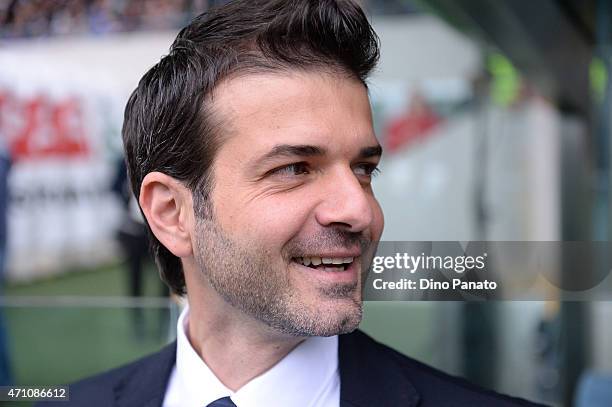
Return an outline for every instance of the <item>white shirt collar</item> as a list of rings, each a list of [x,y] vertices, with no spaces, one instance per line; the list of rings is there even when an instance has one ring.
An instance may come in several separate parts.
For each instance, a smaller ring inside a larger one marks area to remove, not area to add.
[[[339,407],[340,387],[338,365],[338,337],[312,337],[305,340],[270,369],[246,384],[236,392],[230,391],[212,372],[192,347],[186,335],[189,311],[186,306],[179,318],[177,326],[177,349],[176,364],[169,381],[163,407],[201,407],[206,406],[213,401],[228,395],[238,407],[279,406],[300,406]]]

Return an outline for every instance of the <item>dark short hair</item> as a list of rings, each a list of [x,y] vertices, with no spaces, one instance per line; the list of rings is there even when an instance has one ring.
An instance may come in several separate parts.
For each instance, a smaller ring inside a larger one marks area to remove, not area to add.
[[[192,192],[196,216],[206,217],[210,207],[208,200],[213,181],[212,164],[220,143],[220,127],[211,111],[210,94],[219,82],[234,75],[254,72],[304,70],[322,70],[351,76],[365,84],[366,79],[376,64],[379,56],[378,39],[361,8],[351,0],[238,0],[208,11],[198,16],[180,32],[166,55],[144,75],[127,103],[122,132],[129,177],[135,195],[138,200],[142,180],[149,172],[160,171],[184,183]],[[181,262],[150,233],[151,248],[162,278],[176,294],[185,294],[185,282]]]

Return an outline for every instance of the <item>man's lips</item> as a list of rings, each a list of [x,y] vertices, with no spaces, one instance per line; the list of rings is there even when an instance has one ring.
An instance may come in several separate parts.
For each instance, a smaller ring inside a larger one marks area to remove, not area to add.
[[[352,249],[344,248],[346,249],[330,249],[307,253],[302,253],[298,256],[294,256],[292,260],[303,258],[339,259],[350,258],[357,258],[361,256],[362,252],[360,248],[357,247]]]
[[[329,281],[335,283],[353,283],[357,280],[360,261],[359,255],[355,256],[337,257],[322,257],[314,256],[294,257],[291,262],[302,271],[320,280]]]

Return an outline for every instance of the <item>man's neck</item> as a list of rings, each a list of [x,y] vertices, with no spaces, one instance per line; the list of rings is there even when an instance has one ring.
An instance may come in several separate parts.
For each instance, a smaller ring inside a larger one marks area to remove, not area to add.
[[[262,327],[261,323],[241,314],[217,296],[211,293],[205,295],[192,295],[189,300],[190,305],[187,336],[193,348],[221,382],[232,391],[236,391],[254,378],[270,369],[302,342],[304,338],[289,337],[276,334],[266,327]]]

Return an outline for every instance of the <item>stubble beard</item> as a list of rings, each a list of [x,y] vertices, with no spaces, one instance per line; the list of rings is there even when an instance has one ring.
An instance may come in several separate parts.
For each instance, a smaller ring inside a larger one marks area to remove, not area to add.
[[[196,218],[196,262],[203,276],[214,290],[229,304],[243,313],[261,322],[278,333],[295,337],[330,336],[351,332],[357,328],[362,318],[361,287],[356,283],[318,287],[318,293],[325,304],[309,304],[301,298],[301,294],[291,287],[286,274],[288,269],[275,270],[273,264],[278,264],[278,260],[274,262],[269,251],[256,245],[255,242],[247,248],[230,239],[222,230],[213,217]],[[342,307],[328,307],[340,300]],[[367,275],[362,275],[362,285]]]

